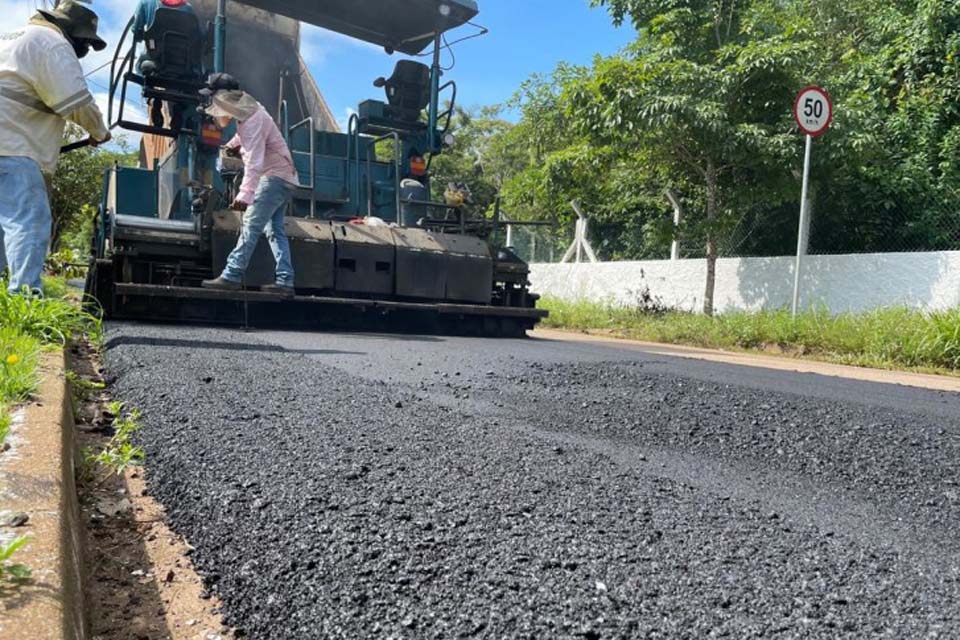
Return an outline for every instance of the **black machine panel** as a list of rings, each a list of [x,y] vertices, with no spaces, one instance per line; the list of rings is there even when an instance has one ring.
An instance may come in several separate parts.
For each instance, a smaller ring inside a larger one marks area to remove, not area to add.
[[[285,226],[291,245],[298,289],[321,290],[344,295],[378,295],[452,302],[489,304],[492,298],[493,278],[493,262],[485,242],[472,236],[438,233],[417,229],[353,224],[287,217]],[[213,272],[219,275],[236,243],[241,229],[242,214],[228,210],[215,213],[212,237]],[[258,287],[274,282],[275,263],[265,236],[258,246],[247,272],[247,286]]]
[[[392,294],[394,290],[395,264],[395,247],[393,234],[390,228],[385,226],[380,227],[342,223],[334,223],[332,227],[334,240],[336,245],[336,288],[338,292],[366,294]]]
[[[334,289],[334,246],[330,224],[324,221],[287,217],[285,221],[285,230],[290,242],[295,274],[295,286],[302,289],[329,290]],[[242,213],[226,210],[215,213],[212,239],[213,269],[216,276],[222,272],[229,255],[237,243],[242,223]],[[246,274],[246,285],[256,287],[275,283],[275,261],[265,236],[258,245]]]
[[[443,247],[432,233],[423,230],[398,228],[393,230],[396,246],[397,279],[396,284],[396,295],[404,297],[444,300],[446,295],[447,281],[446,267],[448,258],[443,252]]]
[[[447,283],[445,297],[448,301],[490,304],[492,297],[493,275],[493,263],[487,243],[477,237],[452,234],[437,234],[436,238],[447,255],[447,266],[446,271]]]

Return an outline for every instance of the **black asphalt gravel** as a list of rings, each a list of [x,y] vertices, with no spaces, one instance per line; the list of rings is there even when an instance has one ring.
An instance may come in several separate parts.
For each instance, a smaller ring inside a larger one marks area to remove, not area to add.
[[[227,621],[255,639],[374,638],[960,638],[960,471],[960,397],[953,394],[670,358],[614,346],[548,341],[289,333],[117,325],[108,329],[106,363],[115,396],[142,410],[150,490],[166,506],[173,526],[195,546],[194,560],[223,602]]]

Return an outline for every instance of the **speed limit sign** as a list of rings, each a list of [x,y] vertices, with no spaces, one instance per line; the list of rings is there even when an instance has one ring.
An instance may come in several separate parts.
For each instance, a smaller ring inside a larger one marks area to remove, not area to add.
[[[833,115],[833,106],[829,94],[822,88],[815,86],[810,86],[800,91],[795,104],[794,113],[797,123],[802,131],[808,135],[815,137],[821,135],[827,131],[831,123]]]
[[[794,284],[792,309],[794,318],[799,313],[801,278],[803,257],[806,250],[806,240],[809,236],[809,213],[808,200],[812,147],[814,138],[823,134],[829,129],[833,116],[833,106],[829,94],[822,87],[810,86],[801,91],[797,97],[794,108],[795,119],[799,127],[806,135],[803,176],[801,191],[801,205],[796,262],[794,273]]]

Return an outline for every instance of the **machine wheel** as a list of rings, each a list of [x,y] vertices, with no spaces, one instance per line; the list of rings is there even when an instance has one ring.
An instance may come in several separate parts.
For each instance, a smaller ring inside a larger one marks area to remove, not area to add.
[[[114,308],[114,299],[113,290],[114,280],[114,265],[112,260],[100,259],[95,259],[91,263],[87,273],[83,306],[88,312],[106,319],[112,316]]]

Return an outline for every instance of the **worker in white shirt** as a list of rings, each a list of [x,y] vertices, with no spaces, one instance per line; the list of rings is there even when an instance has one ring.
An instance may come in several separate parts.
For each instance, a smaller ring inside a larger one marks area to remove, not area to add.
[[[16,293],[26,292],[42,293],[41,275],[50,239],[52,219],[44,175],[54,175],[67,120],[75,123],[90,133],[90,143],[95,146],[110,140],[111,135],[87,86],[79,60],[91,50],[103,50],[107,44],[97,35],[98,17],[92,10],[72,0],[64,0],[53,10],[40,10],[23,29],[0,36],[0,234],[9,270],[8,291]]]

